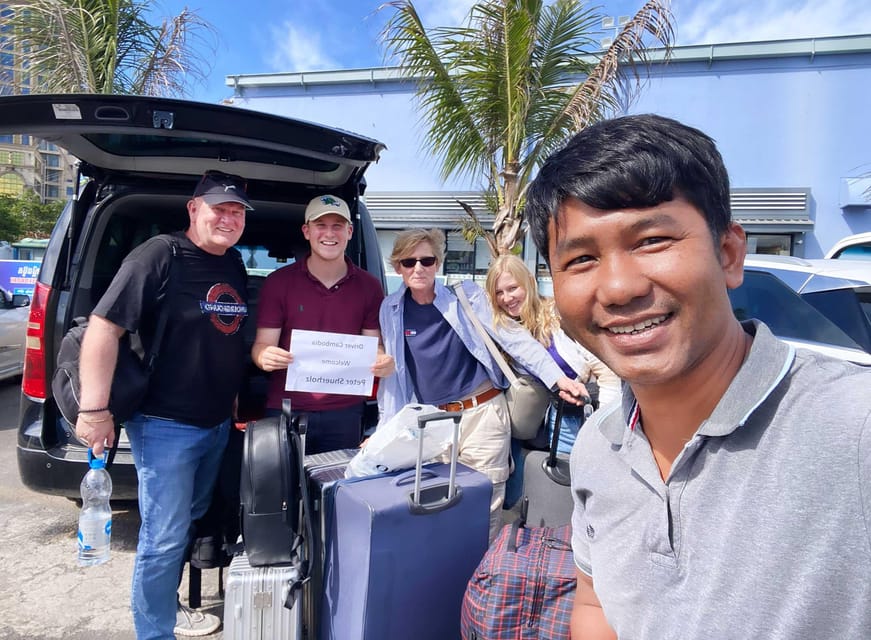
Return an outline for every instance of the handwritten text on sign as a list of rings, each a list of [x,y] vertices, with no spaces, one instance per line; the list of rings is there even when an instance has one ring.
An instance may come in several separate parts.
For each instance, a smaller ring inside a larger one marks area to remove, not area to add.
[[[300,330],[292,330],[290,349],[293,355],[293,361],[288,368],[285,390],[367,396],[371,390],[373,382],[373,375],[370,370],[376,358],[378,341],[376,337]]]

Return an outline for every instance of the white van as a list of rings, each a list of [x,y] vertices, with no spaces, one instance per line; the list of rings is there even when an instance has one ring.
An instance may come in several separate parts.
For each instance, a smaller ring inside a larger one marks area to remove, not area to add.
[[[829,251],[824,258],[840,259],[871,260],[871,232],[866,232],[845,237],[837,242]]]

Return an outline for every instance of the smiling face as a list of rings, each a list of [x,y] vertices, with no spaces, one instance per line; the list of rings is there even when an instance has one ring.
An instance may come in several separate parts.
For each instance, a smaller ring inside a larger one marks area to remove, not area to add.
[[[658,385],[684,381],[700,371],[717,372],[729,342],[740,329],[732,313],[726,289],[737,287],[742,282],[745,238],[742,228],[733,223],[715,244],[703,215],[680,197],[650,208],[601,211],[570,198],[560,206],[557,224],[550,222],[549,251],[556,304],[567,332],[603,360],[619,376],[634,385]]]
[[[222,255],[239,241],[245,226],[245,207],[237,202],[226,202],[213,205],[207,205],[202,198],[196,197],[189,201],[187,205],[190,220],[190,224],[187,235],[195,245],[207,252],[216,255]]]
[[[495,300],[498,307],[506,314],[512,318],[517,319],[520,317],[523,304],[527,297],[527,291],[510,272],[504,271],[497,277],[495,285]]]
[[[337,214],[325,214],[303,225],[302,229],[305,237],[310,243],[312,255],[326,261],[344,260],[344,254],[353,232],[353,227],[345,218]]]

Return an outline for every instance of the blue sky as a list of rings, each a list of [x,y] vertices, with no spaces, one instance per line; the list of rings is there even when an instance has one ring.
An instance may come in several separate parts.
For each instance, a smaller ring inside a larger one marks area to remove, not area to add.
[[[379,42],[379,33],[389,13],[389,8],[379,11],[380,0],[157,0],[156,15],[175,15],[187,7],[212,24],[216,31],[216,50],[207,54],[213,65],[206,84],[195,89],[192,98],[216,103],[233,93],[224,83],[226,75],[355,68],[381,66],[385,61]],[[678,44],[689,44],[780,39],[801,37],[871,33],[871,2],[862,0],[672,0]],[[418,0],[414,2],[428,27],[461,24],[474,0]],[[602,6],[606,15],[633,15],[643,4],[642,0],[604,0],[590,4]]]

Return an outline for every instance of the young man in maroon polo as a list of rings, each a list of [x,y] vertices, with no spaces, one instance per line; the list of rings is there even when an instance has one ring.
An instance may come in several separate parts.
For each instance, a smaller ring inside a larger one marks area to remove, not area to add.
[[[344,254],[353,232],[349,207],[345,201],[333,195],[322,195],[311,200],[306,209],[303,232],[311,247],[310,253],[304,258],[269,275],[261,289],[255,341],[252,350],[252,360],[263,370],[271,372],[267,400],[267,415],[279,415],[283,398],[290,398],[293,411],[307,414],[309,418],[306,448],[307,454],[359,446],[362,435],[363,396],[285,391],[286,370],[295,357],[289,349],[292,329],[371,336],[379,338],[379,352],[371,371],[381,378],[393,372],[393,358],[382,352],[378,316],[380,304],[384,296],[382,286],[375,277],[353,264]]]

